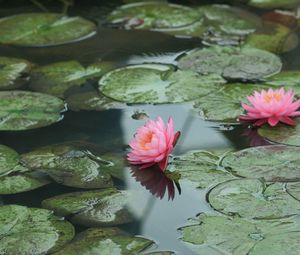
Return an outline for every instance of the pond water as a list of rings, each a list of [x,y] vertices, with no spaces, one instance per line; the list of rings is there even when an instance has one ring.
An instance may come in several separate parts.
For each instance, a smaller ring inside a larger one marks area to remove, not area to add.
[[[28,130],[12,131],[0,131],[0,143],[14,149],[20,154],[27,153],[43,146],[69,142],[80,145],[84,150],[89,150],[98,155],[112,151],[121,152],[125,155],[128,143],[132,138],[137,128],[145,123],[147,117],[140,120],[132,117],[136,112],[144,112],[151,119],[161,116],[166,122],[169,116],[173,117],[175,124],[175,130],[180,130],[182,134],[174,151],[174,156],[183,154],[193,150],[220,151],[237,151],[256,145],[264,145],[269,143],[265,140],[258,138],[255,132],[251,134],[247,126],[229,125],[203,120],[198,113],[192,110],[189,104],[175,104],[158,105],[146,104],[131,104],[124,106],[120,109],[110,109],[103,111],[65,111],[63,120],[48,126]],[[72,43],[49,47],[28,47],[0,44],[0,56],[19,58],[25,59],[39,66],[62,61],[76,60],[86,67],[98,61],[108,62],[117,67],[136,64],[153,63],[175,64],[178,56],[193,49],[205,47],[202,43],[200,38],[177,38],[173,36],[158,32],[139,30],[126,30],[99,26],[97,34],[86,39]],[[133,177],[130,169],[126,168],[123,172],[123,178],[114,182],[115,187],[121,190],[130,190],[139,197],[131,203],[130,207],[135,219],[129,223],[118,225],[129,234],[145,237],[156,242],[142,254],[153,251],[172,251],[178,254],[188,255],[199,254],[232,254],[224,252],[208,253],[194,252],[191,247],[180,240],[181,235],[179,228],[188,224],[188,219],[195,217],[200,213],[214,214],[214,210],[207,201],[207,191],[212,188],[209,184],[206,189],[200,189],[185,179],[179,180],[181,192],[175,188],[175,198],[169,200],[167,193],[162,199],[155,196]],[[52,182],[45,186],[31,191],[1,196],[1,203],[5,205],[14,204],[32,207],[41,208],[41,202],[46,199],[57,195],[84,190],[65,186]],[[85,4],[77,4],[68,10],[68,15],[78,15],[97,22],[104,21],[104,15],[123,3],[115,1],[90,1]],[[20,1],[19,5],[1,1],[0,15],[3,17],[15,14],[41,11],[38,6],[25,1]],[[300,47],[280,55],[285,70],[296,70],[300,68]],[[74,88],[66,92],[67,96],[96,90],[99,78],[85,82],[84,86]],[[61,7],[61,3],[48,2],[45,6],[51,11],[57,11]],[[81,224],[75,224],[76,234],[88,228]],[[270,11],[256,9],[251,7],[250,10],[260,15]],[[30,81],[22,89],[30,90]],[[246,10],[250,9],[246,6],[241,7]],[[91,254],[103,254],[99,251]],[[48,85],[40,83],[41,87]],[[186,1],[187,5],[193,3]]]

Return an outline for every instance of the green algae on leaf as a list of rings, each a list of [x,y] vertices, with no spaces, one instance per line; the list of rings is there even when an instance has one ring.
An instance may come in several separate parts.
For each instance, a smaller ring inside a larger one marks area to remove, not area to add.
[[[201,75],[189,70],[184,71],[178,70],[176,72],[173,66],[160,64],[145,64],[141,65],[133,65],[111,71],[102,77],[99,82],[99,90],[106,96],[121,102],[130,103],[178,103],[192,100],[201,96],[204,96],[219,88],[220,85],[226,82],[218,75],[213,74],[209,75]]]
[[[240,217],[251,218],[278,218],[298,214],[300,213],[300,202],[295,199],[286,192],[285,185],[281,183],[277,183],[267,184],[261,180],[257,179],[238,179],[232,180],[217,185],[208,193],[208,201],[215,210],[227,215],[239,215]]]
[[[61,14],[51,13],[28,13],[24,14],[20,14],[0,19],[0,43],[5,44],[28,46],[49,46],[69,43],[87,38],[95,34],[97,29],[94,23],[80,17],[68,17]]]
[[[64,102],[60,99],[56,97],[40,93],[25,91],[2,91],[0,94],[0,131],[9,130],[24,130],[37,128],[47,126],[52,124],[61,120],[62,118],[61,112],[65,111],[65,106]]]
[[[113,188],[108,189],[68,193],[47,199],[42,202],[42,206],[48,209],[53,210],[56,214],[64,216],[72,215],[71,220],[74,223],[86,226],[112,226],[131,222],[133,219],[133,215],[127,207],[131,196],[128,191],[119,191]]]
[[[43,209],[32,208],[16,205],[5,205],[0,207],[0,227],[1,231],[0,248],[0,254],[9,254],[28,255],[26,254],[37,255],[44,254],[53,252],[59,249],[72,239],[74,236],[74,228],[70,223],[59,218],[53,215],[51,211]]]

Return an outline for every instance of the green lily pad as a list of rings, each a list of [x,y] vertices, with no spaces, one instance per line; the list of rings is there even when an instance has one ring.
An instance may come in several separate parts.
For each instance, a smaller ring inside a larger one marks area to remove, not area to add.
[[[63,101],[56,97],[40,93],[25,91],[2,91],[0,94],[0,119],[1,117],[0,129],[1,131],[6,130],[21,130],[32,129],[50,125],[61,120],[62,118],[61,112],[65,111],[65,106]]]
[[[290,7],[295,6],[300,3],[300,1],[298,0],[251,0],[247,3],[251,6],[257,7],[260,8],[268,8],[270,9],[282,7]]]
[[[293,197],[299,201],[300,201],[300,183],[298,182],[294,183],[289,183],[286,185],[286,189],[289,194]]]
[[[24,75],[28,75],[32,66],[32,64],[26,60],[22,59],[10,58],[4,57],[0,57],[0,90],[8,90],[17,88],[23,85],[28,81],[27,77],[23,77]]]
[[[0,176],[3,176],[15,171],[19,163],[19,155],[17,152],[10,148],[4,145],[0,145]]]
[[[299,249],[299,233],[300,228],[298,219],[294,217],[272,220],[251,220],[237,217],[213,216],[201,214],[195,221],[193,225],[182,227],[182,239],[188,247],[194,250],[197,254],[214,255],[228,254],[235,255],[263,255],[270,254],[275,255],[292,254]]]
[[[44,254],[53,252],[59,249],[72,239],[74,235],[74,228],[70,223],[59,218],[53,215],[51,211],[43,209],[32,208],[16,205],[5,205],[0,207],[0,230],[1,234],[0,245],[0,254],[12,254],[25,255],[29,254],[34,255]]]
[[[88,92],[81,93],[70,95],[72,96],[67,97],[66,101],[67,101],[68,108],[73,111],[79,111],[83,110],[90,111],[102,111],[110,109],[119,109],[124,107],[124,104],[120,103],[109,98],[101,94],[94,91],[90,91]]]
[[[270,146],[264,146],[248,148],[237,152],[228,153],[224,158],[222,162],[222,166],[228,169],[236,175],[249,178],[263,178],[267,181],[274,182],[291,182],[300,181],[300,148],[290,146],[276,145]]]
[[[113,232],[117,232],[110,229],[92,228],[87,230],[82,233],[73,241],[58,252],[54,255],[76,255],[78,254],[83,255],[98,254],[101,250],[101,255],[120,255],[124,254],[129,255],[135,255],[152,245],[153,241],[142,237],[132,236],[127,235]]]
[[[295,199],[286,192],[284,184],[279,183],[275,183],[267,185],[263,181],[256,179],[236,179],[219,184],[212,189],[209,194],[208,197],[209,202],[214,209],[227,215],[237,215],[248,218],[277,218],[284,217],[300,213],[300,202]]]
[[[282,64],[280,58],[269,52],[254,48],[223,47],[219,46],[210,46],[212,47],[194,50],[179,59],[178,63],[178,67],[183,70],[192,70],[204,74],[218,74],[229,80],[252,81],[260,80],[266,77],[271,76],[277,73],[281,70]]]
[[[169,65],[157,64],[145,64],[141,65],[135,65],[117,69],[108,73],[101,78],[99,82],[99,89],[104,95],[118,101],[129,103],[177,103],[192,100],[201,96],[205,96],[225,82],[220,76],[212,74],[213,75],[200,75],[192,71],[175,71],[173,67]]]
[[[171,251],[157,251],[159,252],[155,252],[145,253],[145,255],[175,255],[175,253]]]
[[[300,146],[300,119],[296,119],[297,125],[295,126],[290,126],[282,124],[278,124],[278,125],[272,128],[271,128],[266,125],[258,129],[258,134],[263,137],[273,142],[287,145],[296,146]]]
[[[42,202],[42,206],[53,211],[57,214],[63,216],[72,215],[71,221],[78,224],[86,226],[112,226],[130,222],[134,219],[132,214],[126,206],[130,200],[130,194],[126,191],[121,191],[112,188],[108,189],[82,192],[76,192],[64,194],[47,199]]]
[[[0,43],[6,44],[30,46],[49,46],[69,43],[87,38],[95,34],[97,29],[94,23],[80,17],[68,17],[60,14],[50,13],[30,13],[26,14],[20,14],[0,19]]]
[[[229,84],[225,85],[219,90],[204,97],[202,97],[194,101],[194,110],[198,112],[205,120],[218,121],[226,123],[238,123],[237,118],[245,112],[241,106],[241,102],[247,103],[247,96],[250,96],[255,90],[259,91],[267,87],[261,85],[241,84],[236,84]]]
[[[36,91],[60,97],[64,97],[65,92],[72,87],[82,85],[89,79],[95,78],[99,78],[102,74],[106,72],[112,68],[110,64],[106,63],[99,63],[93,64],[85,68],[79,62],[75,61],[65,61],[51,64],[34,69],[32,75],[32,80],[30,84],[30,88]]]
[[[193,151],[182,155],[174,157],[172,163],[169,167],[172,171],[176,171],[180,173],[181,177],[180,179],[191,181],[198,188],[206,188],[231,179],[234,179],[235,177],[229,173],[220,169],[218,166],[218,162],[220,159],[220,157],[210,152],[206,151]]]

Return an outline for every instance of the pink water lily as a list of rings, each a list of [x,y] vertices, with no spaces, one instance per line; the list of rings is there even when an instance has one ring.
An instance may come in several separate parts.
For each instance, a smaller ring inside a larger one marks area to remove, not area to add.
[[[143,126],[138,129],[134,137],[130,142],[131,151],[127,154],[127,158],[130,163],[136,165],[140,165],[140,168],[146,168],[156,164],[158,164],[159,168],[163,171],[165,170],[168,162],[168,158],[174,147],[181,133],[179,132],[174,133],[174,126],[173,119],[170,117],[166,126],[165,125],[161,117],[159,117],[155,120],[150,120]]]
[[[251,105],[246,104],[242,102],[242,106],[248,113],[244,116],[240,116],[239,120],[246,121],[254,121],[254,126],[261,126],[267,122],[270,126],[276,126],[280,122],[290,125],[296,125],[296,122],[291,118],[293,117],[300,116],[300,112],[296,110],[300,107],[300,100],[294,101],[294,91],[290,90],[286,92],[283,88],[273,90],[272,88],[259,92],[255,91],[253,95],[247,97]]]

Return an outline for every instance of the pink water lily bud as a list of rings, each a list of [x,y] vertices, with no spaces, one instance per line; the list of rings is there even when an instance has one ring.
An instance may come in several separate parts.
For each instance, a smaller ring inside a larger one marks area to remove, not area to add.
[[[254,121],[254,126],[261,126],[267,122],[270,126],[276,126],[280,122],[290,125],[296,125],[296,122],[290,117],[300,116],[300,112],[296,110],[300,107],[300,100],[294,101],[294,91],[290,90],[286,92],[283,88],[273,90],[274,89],[270,89],[259,92],[255,91],[253,95],[247,97],[251,105],[246,104],[242,102],[242,106],[246,111],[246,116],[240,116],[239,120],[246,121]]]
[[[166,126],[165,125],[161,117],[159,117],[155,120],[150,120],[143,126],[138,129],[134,137],[130,142],[131,151],[127,154],[127,158],[130,164],[136,165],[140,165],[140,168],[147,168],[153,165],[158,164],[159,168],[163,171],[167,168],[168,158],[174,147],[181,133],[179,132],[174,133],[174,126],[173,119],[170,117]]]

